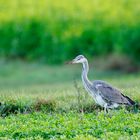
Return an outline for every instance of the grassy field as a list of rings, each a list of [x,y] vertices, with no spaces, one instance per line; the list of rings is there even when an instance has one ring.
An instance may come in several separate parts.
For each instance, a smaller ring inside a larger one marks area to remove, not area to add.
[[[139,111],[130,110],[130,112],[123,108],[118,110],[110,111],[109,114],[105,115],[101,108],[97,106],[87,93],[83,89],[80,78],[81,68],[80,66],[71,66],[67,65],[57,66],[49,66],[38,64],[27,64],[22,62],[8,63],[2,63],[1,61],[0,66],[1,66],[0,73],[0,100],[1,104],[0,109],[0,113],[2,117],[0,119],[0,139],[77,139],[90,139],[112,139],[112,140],[120,138],[121,139],[140,139],[140,122]],[[112,72],[103,72],[98,70],[91,67],[91,70],[89,74],[89,79],[98,79],[105,80],[115,86],[122,90],[122,92],[138,102],[140,101],[140,89],[139,85],[140,81],[140,74],[131,74],[127,75],[122,73]],[[80,93],[77,93],[74,84],[74,80],[77,83]]]

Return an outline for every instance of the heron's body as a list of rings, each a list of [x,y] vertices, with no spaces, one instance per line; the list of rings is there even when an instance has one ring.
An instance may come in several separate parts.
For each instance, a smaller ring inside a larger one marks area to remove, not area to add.
[[[87,92],[92,96],[96,103],[105,108],[105,112],[107,108],[115,108],[119,106],[121,104],[130,105],[134,105],[135,102],[128,97],[123,95],[119,90],[113,87],[109,84],[105,82],[100,80],[96,80],[92,82],[90,82],[87,75],[88,75],[89,68],[87,59],[84,56],[80,55],[73,60],[73,63],[82,63],[83,65],[82,76],[81,74],[83,84]]]

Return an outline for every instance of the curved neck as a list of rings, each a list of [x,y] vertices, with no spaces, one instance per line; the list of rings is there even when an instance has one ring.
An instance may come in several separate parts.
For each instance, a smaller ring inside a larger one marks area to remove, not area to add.
[[[88,78],[87,76],[88,74],[89,68],[88,61],[84,61],[86,62],[82,63],[83,65],[82,75],[82,79],[83,83],[87,85],[87,84],[91,84],[91,83]]]
[[[81,64],[83,64],[83,68],[82,73],[83,74],[86,76],[88,75],[89,68],[88,61],[85,62]]]

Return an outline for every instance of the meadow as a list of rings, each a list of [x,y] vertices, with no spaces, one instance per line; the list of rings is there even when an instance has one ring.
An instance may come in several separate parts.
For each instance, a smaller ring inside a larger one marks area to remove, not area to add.
[[[16,140],[20,139],[33,140],[53,139],[60,140],[91,140],[95,139],[114,140],[140,140],[140,73],[138,72],[140,64],[140,42],[140,4],[139,0],[119,0],[115,1],[109,0],[57,0],[0,0],[0,140]],[[88,57],[91,63],[90,68],[89,79],[93,80],[98,79],[107,81],[122,91],[126,95],[133,99],[139,105],[132,107],[127,107],[123,106],[114,110],[110,110],[108,114],[104,114],[103,108],[97,105],[84,89],[81,80],[81,66],[64,64],[68,60],[76,56],[78,54],[83,54]],[[138,73],[126,73],[134,71]],[[112,71],[116,69],[120,71]]]
[[[115,110],[111,110],[108,114],[104,115],[103,109],[96,105],[89,95],[85,92],[81,83],[81,67],[73,65],[50,66],[41,64],[31,63],[18,62],[12,62],[7,63],[1,62],[0,77],[0,103],[1,101],[0,112],[1,117],[0,120],[0,139],[69,139],[82,140],[103,139],[132,139],[136,140],[140,139],[140,114],[139,109],[126,109],[123,107],[119,109]],[[127,95],[137,102],[140,102],[140,91],[139,87],[140,79],[140,74],[125,74],[123,73],[103,71],[96,69],[92,66],[89,75],[89,79],[99,79],[104,80],[119,88],[126,95]],[[78,88],[78,92],[75,86],[76,81]]]

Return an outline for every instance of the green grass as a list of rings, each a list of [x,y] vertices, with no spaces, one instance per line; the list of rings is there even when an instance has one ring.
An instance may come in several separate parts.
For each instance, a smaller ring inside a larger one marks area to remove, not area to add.
[[[83,90],[80,75],[81,71],[81,67],[76,65],[49,66],[38,64],[27,64],[22,62],[18,62],[14,63],[1,63],[0,76],[0,102],[3,104],[0,107],[0,112],[3,117],[0,118],[0,139],[69,139],[99,139],[106,139],[110,138],[115,139],[140,139],[140,128],[139,111],[135,112],[132,111],[128,112],[127,110],[123,109],[111,111],[105,117],[101,108],[98,107],[87,93]],[[140,91],[139,87],[140,79],[140,74],[131,74],[127,75],[122,73],[112,72],[106,72],[100,71],[91,67],[89,75],[89,79],[99,79],[104,80],[119,88],[126,95],[127,95],[136,101],[140,102]],[[80,90],[80,94],[78,94],[74,86],[74,80],[72,79],[76,79]],[[83,110],[83,113],[80,111]]]
[[[11,116],[0,120],[0,138],[3,139],[23,139],[64,139],[62,140],[69,139],[76,139],[74,140],[80,139],[78,140],[84,139],[88,140],[97,139],[107,139],[116,140],[120,138],[121,139],[139,139],[140,137],[140,119],[139,114],[133,114],[128,112],[122,111],[115,111],[117,112],[112,112],[108,115],[104,116],[104,112],[101,112],[96,115],[93,113],[84,114],[80,114],[73,112],[72,112],[60,114],[51,113],[53,114],[36,113],[24,115]]]

